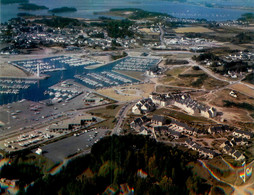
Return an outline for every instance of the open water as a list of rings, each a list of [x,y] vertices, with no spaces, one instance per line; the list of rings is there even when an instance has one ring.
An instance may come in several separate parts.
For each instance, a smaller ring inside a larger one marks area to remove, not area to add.
[[[140,8],[149,11],[159,12],[166,13],[170,14],[176,17],[184,18],[205,19],[212,21],[220,21],[233,20],[237,19],[244,13],[254,11],[240,9],[240,7],[248,7],[246,8],[254,7],[254,0],[212,0],[188,0],[184,3],[174,2],[166,0],[52,0],[30,0],[30,3],[33,3],[46,6],[50,9],[66,6],[73,7],[77,8],[78,12],[60,13],[55,15],[70,17],[89,18],[96,18],[99,16],[94,14],[94,12],[101,12],[110,10],[112,8]],[[28,11],[23,11],[18,9],[18,4],[9,4],[7,5],[1,5],[1,22],[5,22],[14,17],[16,17],[17,13],[24,12],[39,15],[49,15],[48,10]],[[236,7],[236,9],[222,8],[216,8],[219,6]],[[215,7],[207,7],[203,4],[209,4]]]

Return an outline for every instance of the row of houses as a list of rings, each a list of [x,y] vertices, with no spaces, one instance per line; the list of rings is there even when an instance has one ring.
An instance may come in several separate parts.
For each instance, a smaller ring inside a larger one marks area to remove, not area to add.
[[[172,127],[175,131],[189,135],[192,135],[197,136],[198,134],[202,133],[202,131],[195,128],[190,127],[186,124],[178,121],[176,120],[172,120],[171,123],[171,129]]]
[[[188,139],[185,142],[185,143],[188,148],[196,151],[199,152],[200,155],[206,157],[204,158],[209,158],[211,159],[217,155],[217,153],[212,150],[211,150],[207,148],[203,147],[197,143],[192,141]]]
[[[238,161],[243,160],[245,159],[244,155],[237,150],[236,150],[228,145],[225,145],[222,149],[224,153],[225,153],[231,156],[236,160]]]
[[[253,133],[249,132],[236,129],[236,130],[233,131],[233,136],[238,137],[249,139],[251,139],[254,135]]]
[[[213,134],[219,134],[217,133],[221,134],[230,132],[230,127],[227,125],[220,125],[218,126],[212,126],[208,128],[208,133]]]
[[[184,110],[190,114],[194,115],[195,114],[200,114],[200,115],[208,118],[212,118],[216,116],[217,115],[217,111],[215,108],[207,106],[196,101],[191,98],[189,94],[185,93],[180,93],[172,94],[174,93],[162,94],[156,94],[154,93],[149,96],[149,97],[153,102],[154,103],[162,107],[167,107],[165,106],[173,105],[180,108]]]
[[[166,135],[174,137],[176,139],[178,139],[183,136],[182,135],[181,133],[176,131],[172,129],[168,126],[155,126],[154,128],[153,126],[155,134],[160,135],[165,134],[163,135],[167,134]]]
[[[248,143],[247,139],[243,138],[233,138],[230,142],[229,140],[220,145],[220,147],[224,153],[229,155],[234,158],[234,159],[238,161],[243,160],[245,159],[244,155],[237,150],[236,151],[233,147],[237,145],[241,145],[248,144]]]
[[[150,119],[145,116],[144,116],[137,118],[130,123],[130,127],[135,130],[140,132],[144,131],[151,132],[154,130],[154,132],[162,133],[170,135],[177,139],[181,137],[183,134],[188,135],[192,135],[196,136],[198,134],[202,133],[202,131],[188,126],[187,124],[179,122],[180,121],[175,120],[167,121],[165,117],[164,116],[156,115],[152,115],[154,116]]]

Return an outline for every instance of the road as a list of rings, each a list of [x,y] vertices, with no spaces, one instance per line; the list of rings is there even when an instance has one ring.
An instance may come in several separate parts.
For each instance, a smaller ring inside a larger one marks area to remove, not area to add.
[[[160,26],[159,25],[160,33],[160,39],[161,45],[166,46],[165,42],[164,41],[164,31],[162,27]]]
[[[112,135],[117,134],[115,135],[120,135],[121,127],[121,126],[124,121],[126,115],[129,109],[131,109],[132,105],[133,107],[134,105],[137,101],[133,102],[134,101],[130,102],[127,104],[122,108],[121,109],[118,114],[118,118],[117,116],[118,119],[117,124],[116,124],[114,129],[112,131]]]

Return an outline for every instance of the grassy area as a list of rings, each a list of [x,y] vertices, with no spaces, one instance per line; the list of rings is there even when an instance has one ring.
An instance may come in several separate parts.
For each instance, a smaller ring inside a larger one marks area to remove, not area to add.
[[[208,77],[204,82],[203,85],[205,89],[209,90],[223,87],[227,85],[229,83],[221,81],[213,78],[212,77]]]
[[[182,73],[188,69],[188,67],[177,67],[179,68],[175,68],[170,70],[166,72],[166,75],[171,76],[177,76]]]
[[[121,108],[123,106],[119,106],[118,105],[114,106],[108,106],[104,108],[97,109],[90,111],[90,114],[100,117],[104,118],[106,120],[102,122],[95,125],[94,127],[105,127],[110,129],[114,128],[116,122],[116,118],[115,118],[117,114]]]
[[[175,92],[179,92],[179,89],[176,87],[171,87],[162,85],[158,85],[157,87],[156,85],[156,92],[158,93],[162,93]]]
[[[103,118],[107,118],[105,119],[115,117],[121,108],[122,106],[115,105],[117,106],[110,107],[108,106],[104,108],[101,108],[93,110],[90,111],[90,114],[98,116]]]
[[[172,117],[184,122],[189,123],[197,122],[198,123],[214,123],[214,122],[204,117],[195,116],[191,116],[187,114],[173,110],[165,109],[167,108],[162,108],[157,110],[152,113],[154,115],[164,115]]]
[[[166,72],[166,76],[161,78],[160,81],[161,83],[169,85],[184,87],[199,88],[204,88],[209,90],[219,88],[227,85],[227,83],[215,79],[207,75],[204,71],[200,70],[193,70],[192,68],[184,67],[178,67],[180,68],[175,68]]]

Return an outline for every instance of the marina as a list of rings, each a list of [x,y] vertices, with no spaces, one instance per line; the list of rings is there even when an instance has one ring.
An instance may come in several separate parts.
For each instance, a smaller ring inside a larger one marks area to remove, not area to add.
[[[138,71],[143,72],[151,68],[153,68],[157,66],[160,62],[161,60],[157,58],[153,58],[131,57],[127,57],[123,59],[116,64],[113,69],[116,70],[134,71]]]
[[[48,58],[18,61],[8,62],[11,64],[24,69],[40,78],[40,74],[45,73],[47,74],[46,79],[35,80],[7,79],[0,79],[0,105],[18,101],[22,99],[26,99],[37,102],[43,100],[50,99],[57,103],[57,102],[68,101],[74,97],[82,93],[79,88],[75,91],[68,91],[71,87],[64,89],[62,88],[59,92],[59,84],[57,88],[51,87],[59,83],[64,86],[63,80],[73,79],[77,83],[87,88],[94,89],[100,89],[109,87],[139,83],[140,81],[122,74],[113,71],[116,70],[124,70],[141,71],[145,72],[146,70],[157,66],[161,59],[160,58],[142,57],[126,57],[109,63],[94,69],[86,69],[83,67],[89,67],[95,65],[100,65],[100,62],[86,57],[83,58],[66,56],[57,56]]]
[[[85,91],[87,91],[87,88],[86,88],[80,84],[79,84],[73,81],[75,80],[70,79],[56,84],[56,85],[49,87],[50,88],[43,93],[45,94],[49,94],[51,103],[58,103],[63,101],[67,102],[81,94]]]
[[[33,80],[29,80],[15,79],[0,79],[0,94],[20,94],[18,93],[22,90],[25,90],[29,88],[32,85],[36,84],[37,81]]]
[[[97,61],[95,61],[88,58],[81,58],[65,56],[58,56],[60,57],[55,57],[39,59],[32,60],[20,61],[11,62],[12,65],[19,66],[24,68],[29,72],[35,74],[39,72],[40,73],[45,73],[55,71],[60,71],[65,70],[69,67],[75,66],[73,67],[80,66],[88,66],[92,65],[101,64]]]
[[[132,79],[128,77],[114,72],[107,71],[103,71],[99,74],[100,73],[90,73],[79,75],[75,75],[74,77],[78,79],[91,87],[91,88],[96,89],[114,86],[130,84],[131,83],[138,83],[139,81]]]

